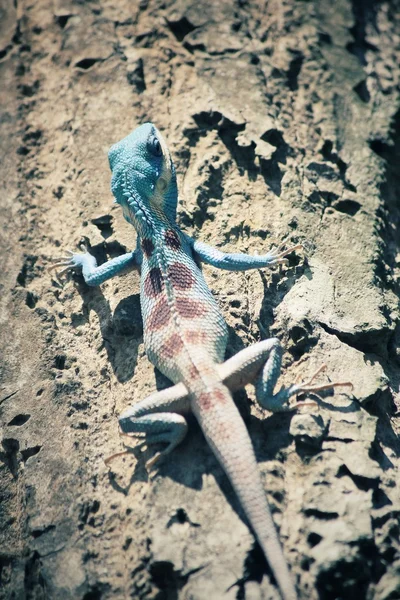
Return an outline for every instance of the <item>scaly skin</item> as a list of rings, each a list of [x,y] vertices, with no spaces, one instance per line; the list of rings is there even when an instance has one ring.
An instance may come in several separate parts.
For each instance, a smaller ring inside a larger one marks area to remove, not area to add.
[[[197,264],[203,261],[222,269],[241,270],[271,266],[284,262],[284,256],[298,247],[254,257],[242,254],[227,254],[183,234],[176,223],[177,189],[175,171],[169,151],[160,133],[151,123],[145,123],[110,149],[109,158],[112,174],[112,191],[118,204],[122,207],[125,219],[134,226],[138,234],[137,249],[98,267],[92,254],[71,254],[53,267],[80,268],[87,284],[96,285],[128,269],[136,269],[141,271],[141,306],[144,325],[144,341],[147,354],[152,363],[176,385],[166,390],[155,393],[124,412],[119,419],[122,431],[132,435],[143,433],[147,444],[163,442],[168,446],[148,462],[150,466],[180,443],[188,430],[183,414],[193,411],[212,450],[232,483],[252,527],[272,569],[284,600],[294,600],[298,597],[276,533],[259,474],[251,441],[230,392],[251,382],[255,383],[257,399],[261,406],[272,411],[290,410],[289,397],[301,391],[318,390],[345,384],[312,385],[313,379],[301,385],[293,385],[274,394],[274,388],[280,373],[281,349],[278,339],[266,340],[244,350],[223,364],[227,341],[227,326]],[[297,403],[296,407],[307,403]]]

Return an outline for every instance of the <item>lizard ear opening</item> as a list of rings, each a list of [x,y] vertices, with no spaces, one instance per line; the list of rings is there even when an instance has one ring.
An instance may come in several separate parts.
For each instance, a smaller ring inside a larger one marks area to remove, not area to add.
[[[157,183],[157,188],[160,193],[164,193],[168,186],[168,182],[166,178],[164,177],[160,177]]]

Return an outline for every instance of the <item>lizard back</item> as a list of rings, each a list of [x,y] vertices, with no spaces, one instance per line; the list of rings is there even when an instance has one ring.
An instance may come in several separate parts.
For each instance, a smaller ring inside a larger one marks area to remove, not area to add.
[[[152,237],[142,237],[140,244],[143,252],[141,283],[141,305],[144,324],[144,338],[145,348],[150,360],[162,372],[174,382],[185,381],[192,388],[196,381],[200,387],[211,384],[210,366],[223,361],[227,340],[227,326],[218,306],[204,279],[203,274],[193,259],[190,246],[180,231],[171,225],[160,223]]]

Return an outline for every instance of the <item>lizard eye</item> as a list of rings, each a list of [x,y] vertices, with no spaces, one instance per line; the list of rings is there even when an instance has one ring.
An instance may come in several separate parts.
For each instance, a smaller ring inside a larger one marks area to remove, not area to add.
[[[156,136],[151,136],[147,142],[147,146],[149,150],[154,156],[158,157],[162,156],[162,150],[161,145],[159,141]]]

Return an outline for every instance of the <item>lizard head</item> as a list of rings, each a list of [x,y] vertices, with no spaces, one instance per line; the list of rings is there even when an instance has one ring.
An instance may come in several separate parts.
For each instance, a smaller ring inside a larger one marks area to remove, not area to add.
[[[125,219],[140,230],[156,226],[156,222],[174,222],[176,218],[177,192],[175,169],[165,141],[154,125],[150,123],[145,123],[137,128],[125,138],[111,147],[108,154],[112,174],[111,189],[117,203],[122,206]]]

